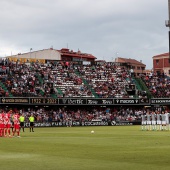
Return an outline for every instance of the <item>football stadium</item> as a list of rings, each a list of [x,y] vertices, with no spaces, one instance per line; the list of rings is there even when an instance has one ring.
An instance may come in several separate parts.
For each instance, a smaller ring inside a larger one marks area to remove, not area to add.
[[[153,71],[146,73],[141,63],[141,72],[136,72],[132,61],[127,64],[127,62],[82,61],[82,56],[70,55],[69,50],[63,56],[70,57],[68,61],[62,60],[49,60],[50,57],[46,56],[47,60],[39,61],[28,61],[30,57],[23,61],[18,57],[18,60],[13,59],[17,56],[10,56],[5,59],[1,59],[0,64],[1,69],[0,76],[0,96],[1,110],[0,114],[1,126],[0,132],[1,136],[1,166],[2,170],[9,169],[70,169],[74,170],[79,169],[152,169],[169,169],[170,142],[169,110],[170,98],[170,77],[162,71]],[[155,59],[164,55],[153,56],[153,64]],[[79,61],[74,61],[74,56],[80,59]],[[88,59],[89,55],[85,55],[83,59]],[[26,54],[20,54],[21,58]]]
[[[144,62],[129,58],[116,57],[114,61],[98,60],[96,56],[79,51],[74,51],[67,48],[63,48],[59,50],[52,48],[34,51],[31,47],[29,52],[11,55],[0,58],[0,169],[5,170],[108,170],[170,170],[170,165],[169,161],[170,155],[170,42],[169,44],[169,52],[153,56],[153,69],[147,70]],[[170,14],[169,19],[166,23],[166,27],[170,28]],[[170,41],[170,30],[169,32],[169,43]],[[170,9],[170,1],[168,3]]]

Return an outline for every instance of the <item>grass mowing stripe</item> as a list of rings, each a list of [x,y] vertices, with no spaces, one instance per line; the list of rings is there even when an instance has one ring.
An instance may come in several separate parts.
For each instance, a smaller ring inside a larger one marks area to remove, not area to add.
[[[34,133],[27,132],[23,133],[21,131],[21,138],[1,138],[0,143],[0,165],[3,170],[27,169],[32,170],[36,169],[47,170],[59,169],[82,170],[86,169],[90,170],[117,169],[143,169],[148,170],[152,169],[156,170],[160,168],[164,170],[169,169],[170,146],[169,143],[169,131],[141,131],[139,126],[118,126],[116,127],[110,126],[104,127],[83,127],[61,128],[36,128]],[[95,130],[95,134],[90,134],[91,130]]]

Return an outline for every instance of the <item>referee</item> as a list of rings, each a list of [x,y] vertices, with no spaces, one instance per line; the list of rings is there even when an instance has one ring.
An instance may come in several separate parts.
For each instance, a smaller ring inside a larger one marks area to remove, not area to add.
[[[30,133],[32,128],[32,132],[34,132],[33,127],[34,129],[34,117],[32,113],[30,117],[29,116],[30,128]]]
[[[24,131],[24,124],[25,118],[23,113],[19,118],[20,124],[20,130],[22,127],[23,133]]]

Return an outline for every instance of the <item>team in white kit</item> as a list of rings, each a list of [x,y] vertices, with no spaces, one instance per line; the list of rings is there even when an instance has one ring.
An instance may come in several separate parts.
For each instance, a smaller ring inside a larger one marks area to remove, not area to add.
[[[155,130],[157,131],[162,130],[160,131],[165,130],[170,130],[170,123],[169,125],[170,114],[167,110],[163,111],[155,110],[157,111],[150,111],[148,110],[147,112],[142,114],[141,117],[141,129],[144,130]]]

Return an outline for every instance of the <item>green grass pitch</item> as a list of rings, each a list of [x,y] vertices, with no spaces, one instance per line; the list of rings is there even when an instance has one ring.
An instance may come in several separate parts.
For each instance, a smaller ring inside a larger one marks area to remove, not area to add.
[[[0,169],[3,170],[87,170],[153,170],[170,170],[170,131],[141,131],[141,126],[109,126],[103,127],[73,127],[69,128],[65,127],[47,128],[35,128],[35,132],[29,132],[29,129],[25,129],[25,133],[21,132],[21,138],[0,138]],[[94,130],[94,134],[90,134],[91,130]]]

